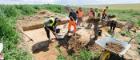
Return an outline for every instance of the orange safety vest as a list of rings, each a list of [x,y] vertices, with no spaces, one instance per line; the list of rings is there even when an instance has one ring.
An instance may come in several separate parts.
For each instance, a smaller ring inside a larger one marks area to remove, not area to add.
[[[74,32],[76,32],[76,24],[74,20],[73,21],[69,20],[68,25],[68,31],[70,31],[72,25],[74,28]]]
[[[84,15],[83,11],[79,11],[78,9],[78,15],[77,13],[78,17],[83,17],[83,13]]]

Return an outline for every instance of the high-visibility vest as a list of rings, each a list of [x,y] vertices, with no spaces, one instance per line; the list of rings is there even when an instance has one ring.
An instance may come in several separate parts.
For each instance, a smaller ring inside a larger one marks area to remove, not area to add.
[[[44,24],[46,24],[43,26],[52,26],[53,27],[54,22],[55,24],[55,19],[53,17],[49,17],[51,18],[46,19]],[[53,22],[50,22],[51,21]]]
[[[50,23],[50,26],[54,26],[53,25],[55,21],[56,20],[52,17],[50,17],[49,20],[52,20],[52,23]]]

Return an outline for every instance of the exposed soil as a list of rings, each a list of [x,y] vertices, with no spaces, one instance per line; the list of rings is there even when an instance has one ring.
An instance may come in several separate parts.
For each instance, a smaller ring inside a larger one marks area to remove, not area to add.
[[[21,34],[22,41],[20,45],[19,46],[28,52],[32,54],[33,60],[57,60],[57,56],[61,54],[62,55],[66,57],[67,57],[69,53],[67,52],[71,49],[78,52],[79,49],[84,47],[85,48],[89,49],[89,50],[101,52],[102,50],[102,48],[93,41],[96,41],[92,38],[94,38],[94,34],[93,29],[83,29],[85,28],[80,29],[76,32],[77,34],[73,36],[68,40],[69,39],[63,40],[64,39],[57,40],[53,38],[57,38],[51,33],[51,37],[53,40],[53,42],[49,42],[45,31],[43,27],[43,24],[46,16],[50,16],[52,15],[57,16],[64,21],[66,20],[66,19],[62,17],[65,17],[60,14],[53,13],[45,10],[43,10],[38,12],[33,16],[28,16],[21,18],[17,21],[17,30],[18,28],[19,32],[23,32]],[[130,49],[126,53],[123,58],[135,60],[140,60],[140,58],[137,49],[138,45],[136,41],[134,40],[131,41],[133,42],[129,43],[132,45]],[[117,27],[114,33],[116,36],[117,34],[117,38],[124,41],[129,41],[130,37],[123,36],[122,37],[120,33],[122,29],[118,28]],[[102,31],[102,35],[97,38],[100,38],[105,37],[110,35],[108,32],[109,28],[107,27],[103,27],[99,29],[103,30]],[[113,44],[108,44],[109,46],[114,47]],[[120,50],[116,50],[119,52],[121,49],[121,46],[120,48],[118,47]],[[71,60],[70,58],[66,60]],[[86,17],[83,19],[87,19]],[[58,46],[59,48],[59,49],[57,48]],[[116,48],[116,43],[115,46]],[[61,51],[58,50],[60,49]],[[65,28],[67,28],[66,26]],[[138,32],[140,32],[139,30]]]
[[[118,43],[116,43],[110,42],[106,44],[106,48],[116,52],[117,53],[121,52],[124,48],[125,47],[123,47]]]

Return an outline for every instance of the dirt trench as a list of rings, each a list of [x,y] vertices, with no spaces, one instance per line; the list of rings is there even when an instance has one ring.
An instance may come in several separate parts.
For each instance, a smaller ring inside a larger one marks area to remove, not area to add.
[[[46,16],[50,16],[53,15],[61,17],[59,18],[65,20],[63,17],[65,17],[60,15],[61,14],[56,14],[52,12],[50,12],[46,10],[43,10],[38,12],[33,16],[28,16],[21,18],[17,21],[17,29],[21,34],[21,36],[22,40],[20,45],[18,46],[24,49],[32,55],[33,60],[57,60],[57,56],[61,54],[64,55],[66,58],[68,54],[67,50],[68,49],[63,46],[60,46],[61,53],[60,52],[56,47],[60,45],[60,41],[58,41],[54,39],[54,41],[50,43],[48,40],[45,30],[43,27],[43,24]],[[96,44],[92,44],[94,43],[93,41],[91,44],[88,42],[92,42],[90,41],[90,37],[94,37],[94,33],[92,33],[92,30],[87,30],[87,31],[83,29],[84,30],[80,29],[82,30],[79,30],[79,32],[76,32],[80,34],[82,38],[80,39],[79,38],[79,42],[81,40],[81,42],[86,42],[84,43],[79,43],[84,45],[89,44],[88,48],[93,51],[98,51],[102,48]],[[131,45],[132,43],[132,46],[124,56],[125,58],[135,60],[139,60],[140,58],[138,52],[136,51],[138,46],[138,45],[135,40],[132,40]],[[127,41],[131,38],[130,37],[126,37],[122,36],[119,34],[121,30],[121,29],[118,28],[116,29],[114,34],[118,35],[117,39],[122,39],[122,38]],[[105,37],[111,35],[108,32],[109,27],[103,27],[102,29],[101,27],[102,33],[103,31],[102,36],[97,37],[100,38]],[[39,52],[33,53],[32,49],[33,50],[37,50],[32,48],[36,48],[34,47],[42,49],[38,51]],[[55,38],[55,37],[51,32],[51,38]],[[76,42],[70,42],[76,45],[75,46],[77,45]],[[90,34],[91,32],[93,36],[90,36]],[[39,47],[43,45],[45,47]],[[86,20],[86,17],[85,18]]]

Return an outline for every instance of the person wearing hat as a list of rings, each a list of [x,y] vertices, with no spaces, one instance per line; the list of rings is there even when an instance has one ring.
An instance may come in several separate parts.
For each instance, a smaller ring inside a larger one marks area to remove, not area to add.
[[[57,23],[59,20],[59,19],[52,16],[48,18],[47,18],[44,24],[45,28],[44,26],[48,39],[51,40],[50,37],[50,31],[52,31],[52,32],[55,36],[55,30]]]

